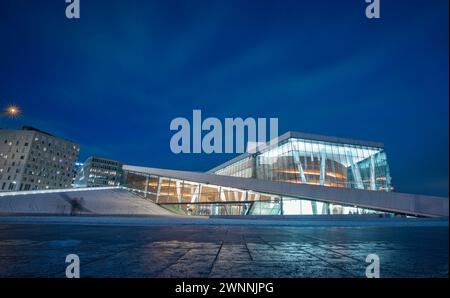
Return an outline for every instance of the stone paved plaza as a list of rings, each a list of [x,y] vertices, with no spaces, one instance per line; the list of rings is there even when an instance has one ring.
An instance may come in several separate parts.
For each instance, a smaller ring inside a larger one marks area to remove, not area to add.
[[[289,221],[226,220],[191,218],[168,219],[162,218],[103,218],[39,217],[0,217],[0,277],[65,277],[65,257],[69,254],[78,254],[81,262],[81,277],[365,277],[366,255],[374,253],[380,257],[381,277],[448,277],[448,221],[427,222],[402,220],[384,223],[373,221],[336,221],[334,225],[329,221]]]

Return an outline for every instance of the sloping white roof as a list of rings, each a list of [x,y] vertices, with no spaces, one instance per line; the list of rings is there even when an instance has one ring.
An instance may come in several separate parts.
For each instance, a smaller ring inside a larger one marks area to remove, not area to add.
[[[252,191],[289,197],[299,198],[365,208],[389,212],[392,212],[416,216],[439,217],[449,217],[449,198],[421,195],[392,192],[386,192],[356,189],[332,187],[315,185],[280,182],[249,178],[245,178],[217,175],[209,173],[170,170],[124,165],[123,170],[128,171],[142,173],[195,182],[235,188]]]
[[[86,215],[159,215],[163,216],[174,215],[173,213],[161,207],[130,192],[123,189],[112,187],[108,188],[105,187],[101,188],[69,189],[63,189],[47,191],[39,191],[7,193],[2,193],[0,197],[0,214],[44,214],[69,215],[72,213]],[[72,203],[77,202],[79,208],[73,209]]]

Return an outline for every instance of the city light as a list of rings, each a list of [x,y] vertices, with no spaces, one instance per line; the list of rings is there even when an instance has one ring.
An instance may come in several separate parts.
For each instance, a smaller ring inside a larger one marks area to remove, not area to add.
[[[8,105],[2,113],[1,115],[6,116],[13,118],[18,117],[20,115],[21,111],[19,107],[15,105]]]

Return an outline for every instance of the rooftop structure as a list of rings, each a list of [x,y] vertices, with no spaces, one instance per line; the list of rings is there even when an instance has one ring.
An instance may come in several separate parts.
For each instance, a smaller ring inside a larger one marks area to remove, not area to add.
[[[362,189],[388,192],[393,190],[386,152],[382,143],[332,137],[294,132],[289,132],[279,137],[277,141],[270,144],[259,147],[256,153],[245,153],[207,172],[222,175],[285,182],[337,187]]]

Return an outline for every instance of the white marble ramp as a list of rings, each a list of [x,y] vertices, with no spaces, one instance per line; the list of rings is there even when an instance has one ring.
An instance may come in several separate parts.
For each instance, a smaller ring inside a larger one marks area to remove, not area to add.
[[[126,190],[117,188],[107,189],[97,189],[93,188],[88,190],[72,191],[63,190],[47,193],[40,192],[23,194],[5,195],[0,196],[0,214],[43,214],[66,215],[158,215],[165,216],[174,215],[173,213],[148,200],[142,198]]]

